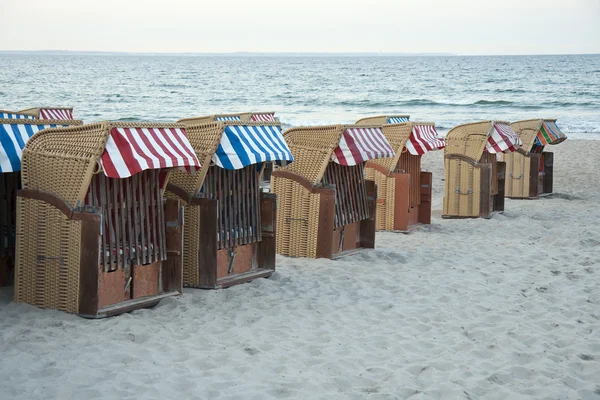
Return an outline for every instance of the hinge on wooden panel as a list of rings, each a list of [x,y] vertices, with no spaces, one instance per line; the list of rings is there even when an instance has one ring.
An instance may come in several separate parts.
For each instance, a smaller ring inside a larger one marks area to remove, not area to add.
[[[509,177],[513,179],[520,179],[524,177],[524,175],[522,172],[519,177],[515,178],[515,176],[514,178],[512,173],[513,172],[509,173]]]
[[[463,193],[461,192],[459,187],[456,187],[456,193],[462,195],[469,195],[473,193],[472,187],[471,189],[470,187],[466,193]]]

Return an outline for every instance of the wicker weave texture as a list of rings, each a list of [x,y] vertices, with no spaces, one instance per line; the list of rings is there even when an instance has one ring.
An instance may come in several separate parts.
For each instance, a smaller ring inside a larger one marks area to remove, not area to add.
[[[521,147],[524,151],[531,152],[532,148],[538,133],[543,122],[543,120],[539,119],[529,120],[517,121],[510,124],[510,126],[513,130],[513,131],[519,135],[523,143]]]
[[[396,115],[376,116],[363,118],[357,121],[356,124],[359,125],[383,125],[388,124],[388,122],[389,118],[402,117],[409,118],[409,115],[401,114],[403,115]]]
[[[318,184],[322,179],[334,149],[338,146],[344,130],[344,126],[340,125],[328,125],[330,126],[299,127],[286,130],[283,134],[286,141],[294,157],[294,162],[282,169],[296,173],[304,177],[314,184]]]
[[[377,199],[382,201],[378,201],[376,209],[376,230],[394,230],[395,206],[395,187],[396,179],[383,174],[379,171],[373,168],[367,166],[365,169],[366,180],[370,180],[375,181],[377,188]]]
[[[201,163],[201,170],[194,174],[190,174],[179,169],[172,170],[169,180],[170,183],[182,189],[192,197],[200,190],[214,154],[220,142],[225,124],[218,122],[209,122],[207,123],[194,123],[186,126],[186,132],[188,139],[198,158]],[[188,199],[182,199],[181,200],[188,201]]]
[[[493,120],[459,125],[450,130],[446,137],[445,155],[451,155],[453,154],[466,156],[475,161],[480,159],[484,151],[490,133],[494,123]]]
[[[344,131],[344,126],[340,125],[329,125],[327,126],[297,127],[286,130],[283,134],[285,139],[288,144],[304,146],[317,149],[324,149],[329,148],[333,150],[337,147]]]
[[[17,197],[17,224],[16,247],[15,280],[15,301],[27,303],[46,308],[53,308],[67,312],[76,313],[79,309],[81,221],[68,220],[64,215],[52,206],[41,201]],[[85,268],[97,268],[97,265],[90,265]]]
[[[292,180],[280,177],[271,177],[271,190],[277,194],[278,213],[277,220],[276,252],[287,256],[316,258],[320,199],[320,194],[311,193],[303,186]]]
[[[34,135],[27,143],[23,151],[22,164],[22,180],[23,188],[40,190],[55,194],[73,207],[83,203],[92,177],[94,173],[100,173],[100,167],[99,160],[104,150],[108,136],[112,128],[185,128],[185,125],[173,124],[133,122],[102,122],[87,125],[51,128],[42,130]],[[44,123],[53,123],[50,119]]]
[[[395,169],[401,156],[407,142],[410,138],[414,124],[413,122],[407,122],[407,123],[384,125],[381,128],[386,138],[394,150],[396,155],[393,157],[373,160],[391,172]]]
[[[45,129],[37,133],[28,141],[23,152],[22,163],[22,184],[24,189],[36,189],[56,194],[74,208],[78,202],[83,203],[93,173],[99,169],[98,160],[103,151],[109,131],[104,123],[88,125]]]
[[[260,113],[252,112],[246,112],[242,113],[237,113],[217,114],[205,116],[200,116],[185,118],[181,119],[176,122],[183,123],[187,125],[196,124],[200,124],[204,123],[217,121],[217,118],[239,117],[239,122],[244,122],[251,121],[252,115],[257,114],[274,114],[274,112],[258,112]],[[221,121],[224,122],[231,122],[229,121]]]
[[[330,162],[332,149],[319,149],[297,145],[292,145],[288,144],[294,158],[294,162],[285,167],[274,166],[276,170],[282,170],[292,172],[302,176],[308,180],[313,184],[318,184],[322,180],[325,170]]]
[[[465,161],[456,159],[445,159],[445,193],[443,203],[443,215],[449,216],[478,217],[480,214],[480,201],[481,197],[480,176],[480,170],[469,163]]]
[[[530,177],[530,168],[531,166],[530,159],[523,155],[517,152],[514,152],[506,154],[501,154],[501,160],[506,163],[505,186],[505,197],[521,198],[525,198],[529,197]]]
[[[199,235],[200,237],[200,229],[202,229],[200,218],[200,209],[196,206],[183,206],[186,226],[183,233],[183,282],[185,286],[192,286],[192,287],[200,285],[199,267],[198,263],[199,261],[198,256],[200,248]]]
[[[41,109],[63,110],[67,110],[71,112],[72,114],[73,108],[71,107],[34,107],[36,108],[31,108],[23,110],[17,112],[18,114],[22,114],[32,116],[36,118],[39,118]]]

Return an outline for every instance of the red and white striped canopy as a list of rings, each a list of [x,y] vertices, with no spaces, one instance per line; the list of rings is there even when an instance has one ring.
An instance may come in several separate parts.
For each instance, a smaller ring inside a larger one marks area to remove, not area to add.
[[[49,119],[58,120],[73,120],[72,109],[45,108],[41,108],[39,118],[45,120]]]
[[[107,177],[114,178],[126,178],[148,169],[158,169],[174,167],[182,167],[189,171],[194,171],[200,168],[200,164],[192,147],[188,140],[184,129],[180,128],[118,128],[111,128],[100,162]]]
[[[421,155],[429,151],[443,149],[445,146],[445,138],[439,137],[434,125],[414,125],[409,139],[406,143],[405,146],[408,152],[413,155]]]
[[[276,121],[273,113],[261,113],[263,114],[258,113],[260,114],[252,114],[251,117],[251,121],[268,122]]]
[[[522,144],[521,138],[510,128],[508,124],[502,123],[495,123],[491,133],[486,144],[486,151],[493,154],[498,153],[511,153],[518,149]]]
[[[381,128],[357,128],[346,128],[343,133],[338,146],[334,151],[332,155],[332,161],[342,165],[353,166],[366,161],[381,158],[392,157],[396,154],[385,137]]]

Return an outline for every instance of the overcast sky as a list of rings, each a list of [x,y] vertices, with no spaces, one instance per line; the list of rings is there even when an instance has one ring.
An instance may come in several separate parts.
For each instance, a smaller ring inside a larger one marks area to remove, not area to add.
[[[529,54],[600,53],[600,0],[197,0],[0,0],[0,50],[70,50],[93,51],[162,52],[439,52],[461,54]]]

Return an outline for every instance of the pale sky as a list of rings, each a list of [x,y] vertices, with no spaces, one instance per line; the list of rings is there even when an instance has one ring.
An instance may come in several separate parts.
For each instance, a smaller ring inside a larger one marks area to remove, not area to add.
[[[209,0],[0,0],[0,50],[60,50],[148,52],[238,52],[440,52],[460,54],[550,54],[600,53],[600,0]]]

